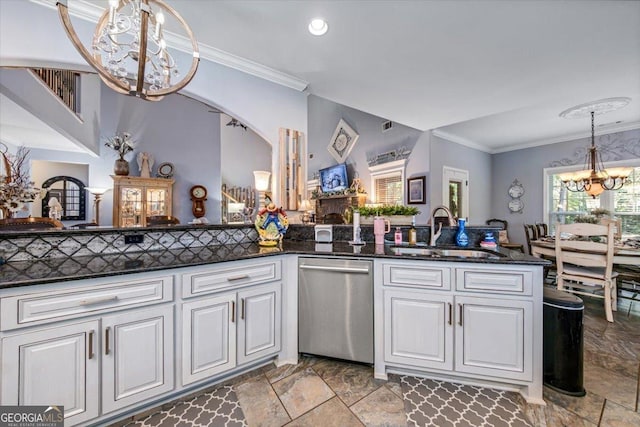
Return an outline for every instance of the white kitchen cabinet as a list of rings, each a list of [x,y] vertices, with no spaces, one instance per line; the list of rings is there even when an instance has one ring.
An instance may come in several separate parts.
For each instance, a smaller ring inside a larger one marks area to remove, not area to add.
[[[172,390],[174,385],[173,378],[173,346],[174,341],[173,318],[173,306],[165,305],[146,309],[106,316],[102,320],[103,342],[102,351],[102,406],[105,413],[148,399]]]
[[[262,285],[255,285],[236,291],[226,291],[207,298],[201,298],[183,303],[182,308],[182,381],[184,385],[208,378],[243,364],[278,353],[281,348],[281,281]]]
[[[281,345],[281,283],[270,284],[258,286],[238,292],[238,301],[240,308],[240,317],[238,325],[238,364],[243,364],[280,351]]]
[[[425,261],[396,261],[378,260],[376,264],[376,316],[377,340],[384,343],[383,348],[376,350],[375,376],[384,379],[388,370],[432,372],[440,379],[472,381],[490,386],[498,384],[518,388],[526,399],[533,403],[542,403],[542,266],[457,263],[444,263]]]
[[[451,370],[453,366],[453,341],[452,310],[453,298],[447,294],[429,292],[394,290],[384,290],[384,315],[385,319],[384,346],[385,351],[384,356],[386,361],[415,366]]]
[[[99,396],[97,392],[99,383],[99,368],[97,344],[99,325],[97,319],[80,323],[51,328],[41,329],[36,331],[8,337],[2,339],[2,405],[63,405],[65,410],[65,425],[74,425],[99,416]]]
[[[183,383],[187,384],[210,377],[214,375],[231,369],[236,366],[236,343],[235,308],[236,292],[219,295],[182,304],[182,334],[183,338],[182,353],[182,373]]]
[[[532,305],[531,301],[509,300],[494,298],[482,298],[467,296],[456,296],[455,300],[457,307],[455,357],[455,371],[505,378],[531,381],[532,377],[532,350],[533,340],[532,317]]]

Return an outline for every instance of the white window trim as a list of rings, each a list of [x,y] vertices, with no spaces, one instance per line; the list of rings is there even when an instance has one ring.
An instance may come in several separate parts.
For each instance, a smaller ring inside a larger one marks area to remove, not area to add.
[[[549,222],[549,202],[548,191],[549,193],[548,183],[550,175],[554,175],[562,173],[583,170],[585,165],[581,163],[575,165],[555,167],[544,168],[543,171],[542,185],[543,191],[543,214],[544,222],[548,224]],[[605,169],[612,167],[621,167],[625,166],[632,167],[640,167],[640,158],[632,159],[617,161],[606,162],[603,165]]]
[[[371,199],[372,203],[377,203],[375,189],[375,181],[378,179],[384,178],[396,175],[399,171],[401,176],[402,190],[403,198],[402,196],[403,204],[406,204],[405,197],[405,177],[406,159],[403,159],[372,166],[369,167],[370,177]]]

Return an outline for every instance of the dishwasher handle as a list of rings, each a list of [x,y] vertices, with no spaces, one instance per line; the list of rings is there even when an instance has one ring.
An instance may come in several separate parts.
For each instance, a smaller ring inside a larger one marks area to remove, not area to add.
[[[335,272],[345,273],[364,274],[369,274],[370,272],[369,268],[367,267],[362,268],[352,267],[325,266],[318,265],[300,265],[299,268],[301,269],[322,271]]]

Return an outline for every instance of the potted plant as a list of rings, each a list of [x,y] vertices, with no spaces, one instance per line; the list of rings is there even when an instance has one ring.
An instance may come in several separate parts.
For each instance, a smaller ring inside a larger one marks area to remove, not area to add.
[[[413,217],[421,212],[418,209],[412,206],[396,205],[383,205],[374,207],[368,206],[353,209],[360,212],[362,224],[373,224],[374,217],[378,216],[382,216],[388,219],[392,225],[411,225]]]
[[[114,172],[117,175],[125,176],[129,175],[129,162],[123,157],[134,150],[135,144],[129,133],[125,132],[107,139],[105,146],[114,150],[119,156],[115,163]]]

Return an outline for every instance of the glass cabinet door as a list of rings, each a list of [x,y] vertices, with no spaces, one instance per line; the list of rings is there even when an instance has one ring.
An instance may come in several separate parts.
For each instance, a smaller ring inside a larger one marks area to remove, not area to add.
[[[167,190],[158,188],[146,188],[146,216],[168,215],[167,208]]]
[[[141,188],[137,187],[121,187],[120,202],[120,226],[125,227],[138,226],[142,225],[143,200],[142,197],[143,193]]]

